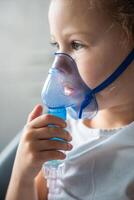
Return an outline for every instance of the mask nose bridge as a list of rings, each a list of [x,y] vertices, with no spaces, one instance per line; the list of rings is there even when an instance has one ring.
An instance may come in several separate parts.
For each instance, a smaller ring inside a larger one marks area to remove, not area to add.
[[[55,53],[55,58],[53,64],[53,68],[55,68],[59,70],[60,72],[67,73],[69,75],[75,74],[73,73],[75,72],[77,67],[76,68],[76,64],[75,62],[71,56],[65,53]]]

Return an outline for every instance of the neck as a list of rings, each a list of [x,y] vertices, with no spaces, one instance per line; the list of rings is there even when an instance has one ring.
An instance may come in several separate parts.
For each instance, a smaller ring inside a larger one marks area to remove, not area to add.
[[[124,126],[134,121],[134,101],[132,105],[132,103],[127,105],[128,104],[124,105],[121,106],[99,111],[97,115],[93,119],[89,120],[89,119],[84,120],[84,124],[89,127],[92,128],[108,129],[115,128],[119,128]],[[132,106],[133,104],[133,108]]]

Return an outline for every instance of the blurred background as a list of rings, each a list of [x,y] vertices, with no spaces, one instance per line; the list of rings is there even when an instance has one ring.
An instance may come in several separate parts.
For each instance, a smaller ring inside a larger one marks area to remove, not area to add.
[[[25,125],[28,113],[30,112],[37,103],[41,103],[41,99],[40,94],[49,68],[51,64],[52,55],[50,46],[49,42],[50,40],[47,13],[50,0],[0,0],[0,152],[9,142],[23,127]]]

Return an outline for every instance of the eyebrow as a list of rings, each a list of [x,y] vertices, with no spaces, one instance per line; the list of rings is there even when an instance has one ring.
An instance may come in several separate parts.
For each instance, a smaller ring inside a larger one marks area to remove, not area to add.
[[[89,31],[88,33],[86,32],[73,32],[71,33],[64,33],[64,36],[67,37],[75,35],[83,35],[87,37],[87,36],[91,38],[93,37],[93,33],[92,35]],[[51,40],[54,41],[55,41],[55,39],[54,35],[51,35]]]
[[[75,32],[71,33],[66,33],[64,34],[69,36],[70,35],[77,35],[75,34],[80,35],[91,35],[91,33],[87,32],[89,33],[85,32]]]

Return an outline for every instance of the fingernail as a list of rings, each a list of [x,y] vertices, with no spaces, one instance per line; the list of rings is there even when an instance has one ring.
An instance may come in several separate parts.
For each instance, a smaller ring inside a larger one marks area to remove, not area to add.
[[[63,125],[63,129],[64,128],[68,125],[65,123],[61,124]]]
[[[68,141],[72,141],[72,136],[69,135],[68,137]]]
[[[70,135],[69,136],[69,137],[72,141],[72,136]]]
[[[65,159],[66,157],[66,155],[64,154],[62,154],[62,158],[60,159]]]
[[[68,148],[71,150],[73,148],[72,144],[68,144]]]

